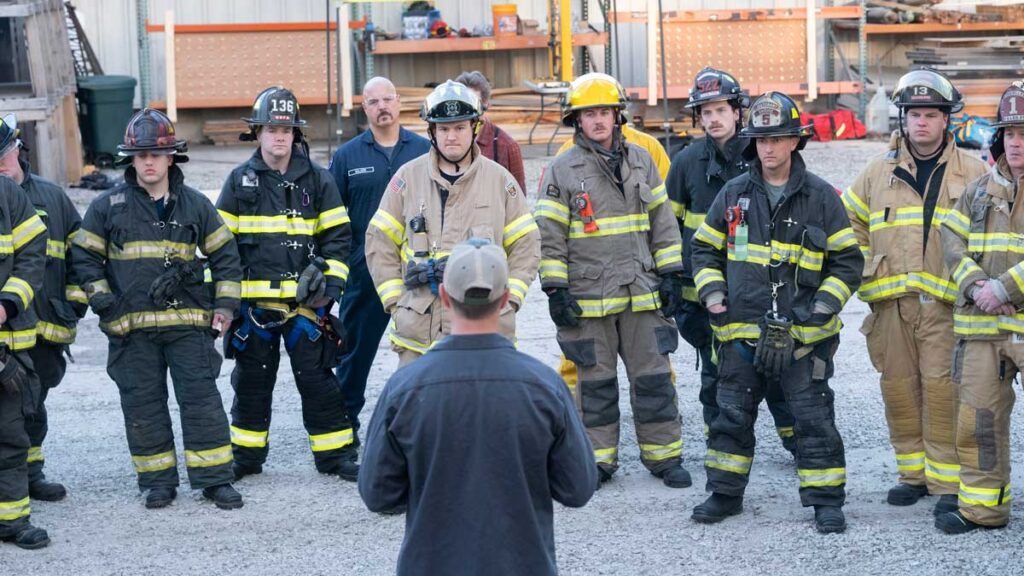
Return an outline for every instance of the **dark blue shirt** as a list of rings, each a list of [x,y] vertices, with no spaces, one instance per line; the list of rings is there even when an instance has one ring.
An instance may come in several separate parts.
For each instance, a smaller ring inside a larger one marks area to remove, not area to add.
[[[430,150],[430,141],[401,127],[399,140],[389,153],[374,141],[372,132],[368,130],[346,143],[334,153],[329,169],[334,177],[350,217],[353,235],[352,250],[349,262],[350,267],[365,262],[365,235],[370,220],[376,211],[387,185],[398,168]]]
[[[567,506],[582,507],[596,489],[597,475],[590,443],[566,385],[554,371],[528,355],[516,351],[510,341],[497,334],[445,337],[421,358],[396,372],[382,391],[369,426],[359,478],[359,492],[370,511],[387,511],[407,505],[405,536],[398,561],[397,574],[438,576],[471,574],[544,576],[557,574],[553,529],[553,499]]]

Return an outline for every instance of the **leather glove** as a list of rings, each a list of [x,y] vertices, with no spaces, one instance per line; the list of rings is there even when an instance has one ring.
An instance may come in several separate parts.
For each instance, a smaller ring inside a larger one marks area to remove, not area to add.
[[[0,363],[0,385],[8,394],[20,394],[23,389],[29,384],[29,377],[27,372],[21,364],[12,356],[5,352]]]
[[[791,363],[793,359],[794,341],[789,331],[792,325],[790,321],[782,317],[777,317],[770,312],[760,320],[761,333],[756,345],[754,363],[755,369],[769,379],[778,380]]]
[[[557,288],[548,292],[549,314],[553,321],[557,327],[575,327],[579,325],[579,317],[583,312],[576,300],[569,292],[568,288]]]
[[[434,261],[434,272],[437,284],[443,282],[443,277],[446,266],[448,260],[448,256],[445,256]]]
[[[664,317],[671,318],[682,311],[683,300],[682,295],[683,283],[681,274],[677,273],[670,273],[661,276],[661,282],[659,286],[659,295],[661,303],[661,310]]]
[[[312,261],[303,271],[300,275],[297,283],[296,296],[296,301],[302,304],[309,306],[319,301],[322,301],[325,295],[327,284],[325,273],[330,267],[322,257],[316,257]]]
[[[179,258],[174,258],[166,270],[151,283],[148,295],[154,304],[161,307],[167,306],[169,302],[174,301],[174,296],[183,283],[187,285],[193,285],[202,283],[203,277],[203,261],[197,259],[189,262]]]
[[[113,308],[116,303],[117,299],[115,295],[109,292],[102,292],[95,294],[89,298],[89,304],[98,316],[102,316],[111,309]]]
[[[404,278],[404,283],[407,289],[412,290],[422,286],[430,284],[431,265],[427,262],[419,263],[415,263],[409,262],[407,265]]]

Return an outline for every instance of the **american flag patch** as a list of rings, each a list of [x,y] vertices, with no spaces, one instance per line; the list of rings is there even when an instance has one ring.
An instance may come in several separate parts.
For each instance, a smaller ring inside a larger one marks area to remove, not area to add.
[[[389,187],[394,193],[399,194],[403,191],[406,186],[406,182],[401,178],[396,177],[392,179]]]

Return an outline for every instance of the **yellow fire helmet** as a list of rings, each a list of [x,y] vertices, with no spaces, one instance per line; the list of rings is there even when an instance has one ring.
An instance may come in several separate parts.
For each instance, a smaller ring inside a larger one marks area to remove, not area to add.
[[[624,91],[620,84],[612,77],[606,74],[598,73],[590,73],[579,77],[571,83],[570,88],[566,95],[562,113],[562,123],[567,126],[575,126],[576,112],[584,109],[610,107],[620,110],[619,124],[624,124],[626,120],[625,116],[621,111],[625,110],[627,99]]]

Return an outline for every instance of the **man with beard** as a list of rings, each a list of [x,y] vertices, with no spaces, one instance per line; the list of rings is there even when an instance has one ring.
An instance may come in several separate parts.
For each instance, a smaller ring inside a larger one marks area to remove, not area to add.
[[[349,258],[349,276],[341,302],[339,316],[348,335],[347,346],[336,372],[345,398],[346,408],[355,433],[354,444],[358,446],[359,414],[365,403],[365,386],[382,336],[391,317],[382,306],[366,264],[365,237],[370,220],[377,209],[389,181],[402,165],[428,152],[431,146],[428,140],[401,127],[399,123],[400,97],[392,83],[384,77],[374,77],[364,85],[362,106],[370,128],[335,151],[330,168],[350,217],[353,235],[351,254]]]

